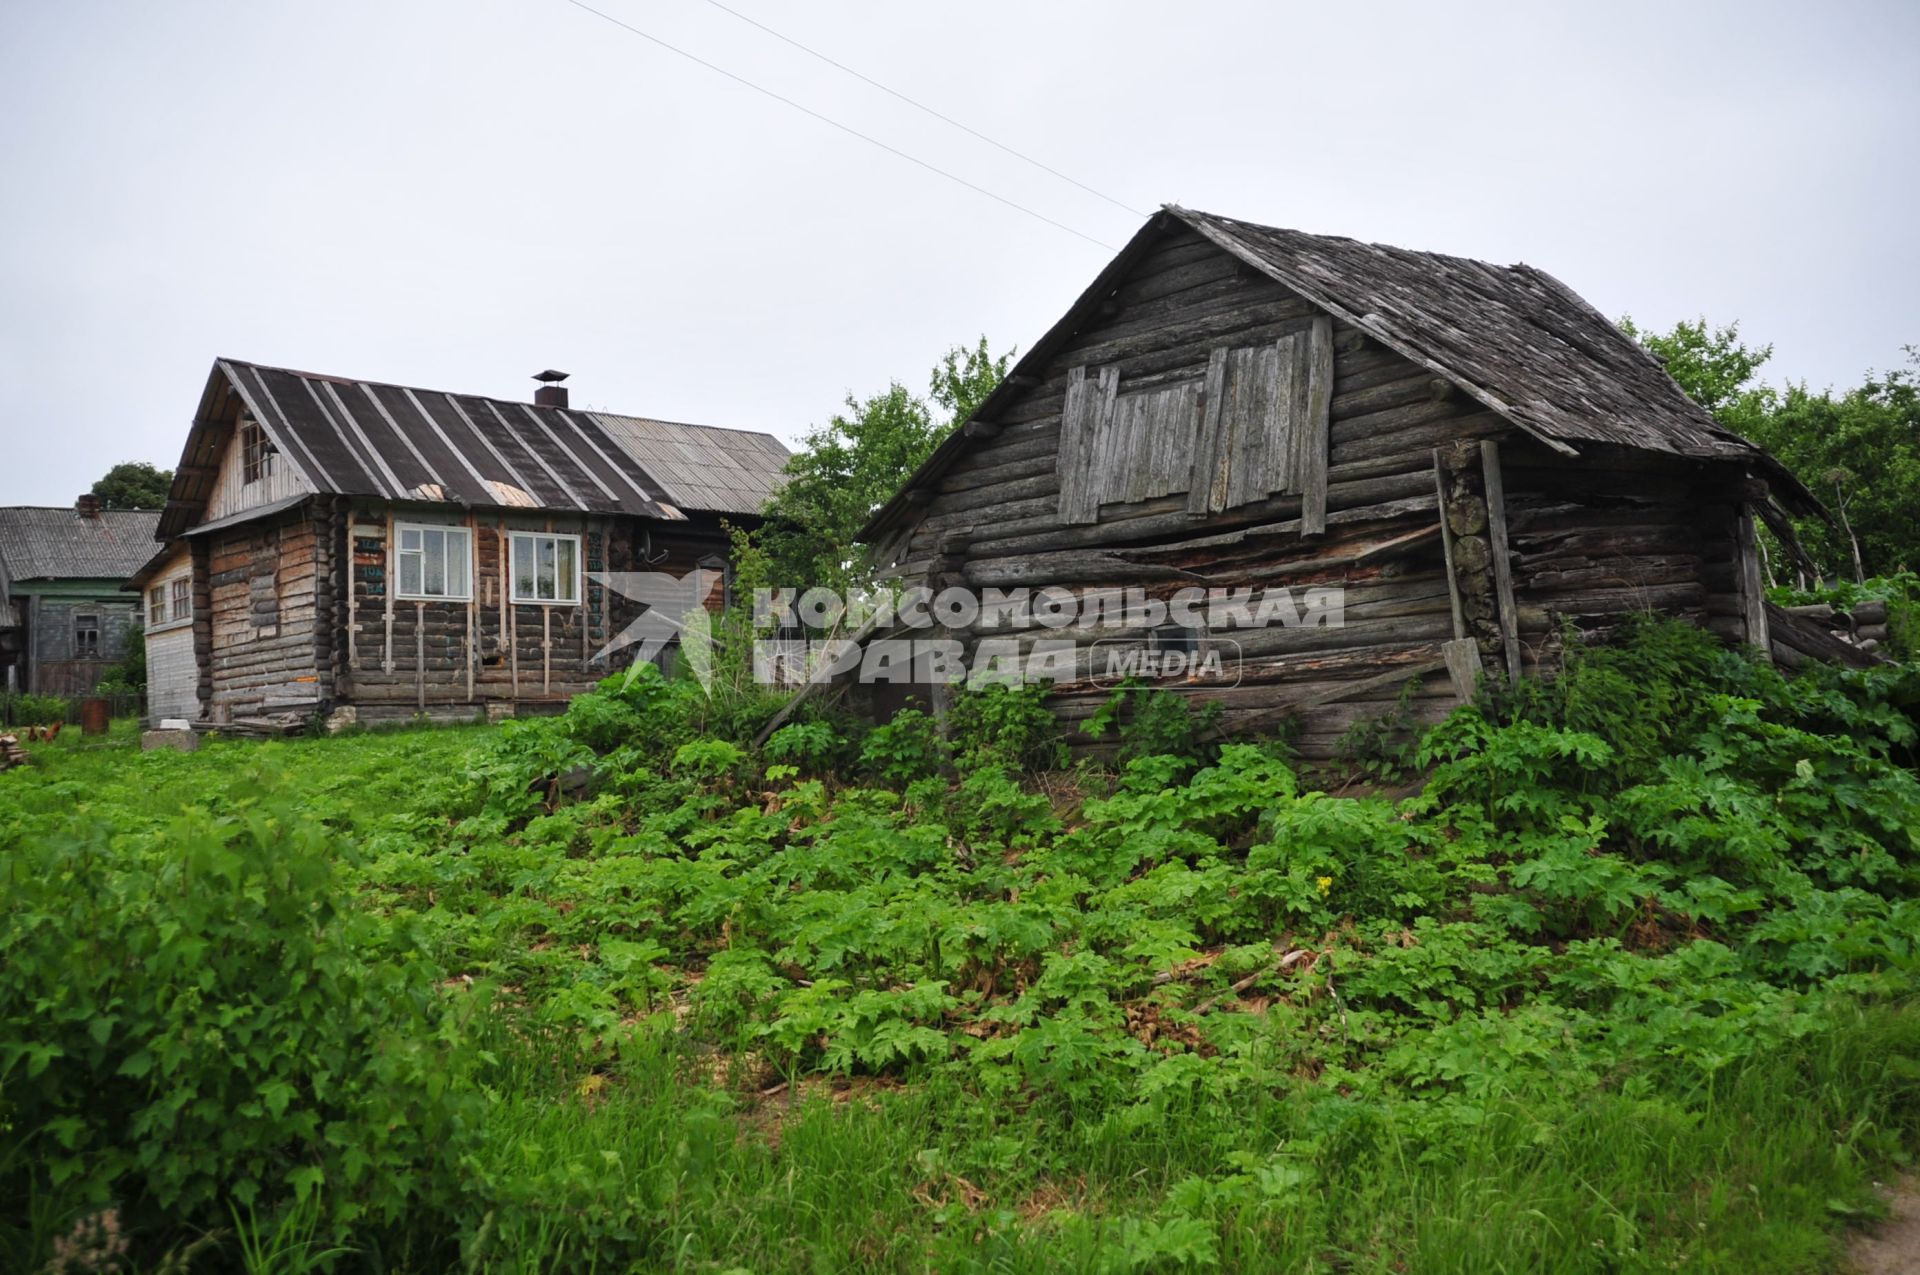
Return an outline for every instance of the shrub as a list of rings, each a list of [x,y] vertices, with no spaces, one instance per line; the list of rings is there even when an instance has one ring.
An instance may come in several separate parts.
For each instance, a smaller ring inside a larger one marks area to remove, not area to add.
[[[861,755],[860,764],[863,771],[892,785],[904,786],[936,776],[951,762],[952,750],[933,718],[921,710],[910,708],[897,712],[891,720],[874,728],[867,737]]]
[[[56,1193],[71,1209],[93,1211],[117,1205],[131,1232],[153,1236],[226,1226],[234,1209],[264,1211],[323,1199],[331,1228],[375,1231],[452,1190],[447,1174],[469,1125],[471,1099],[462,1095],[463,1054],[442,1043],[449,1026],[434,970],[403,931],[357,907],[345,882],[350,845],[267,788],[222,814],[190,809],[157,834],[119,839],[90,824],[0,845],[0,1192],[14,1199]]]
[[[1045,702],[1050,688],[1044,682],[1017,686],[989,684],[956,695],[949,713],[949,729],[955,752],[965,769],[995,765],[1031,770],[1055,769],[1065,765],[1067,753],[1060,726]]]
[[[1116,687],[1108,699],[1082,726],[1083,733],[1097,740],[1113,730],[1120,743],[1114,760],[1123,765],[1136,759],[1153,756],[1175,756],[1197,765],[1205,762],[1218,750],[1202,742],[1222,712],[1217,702],[1208,704],[1196,714],[1186,697],[1164,688],[1147,685],[1129,678]]]
[[[17,726],[49,725],[64,721],[68,715],[69,703],[62,697],[27,694],[18,694],[9,696],[0,696],[0,707],[6,708],[5,721]]]

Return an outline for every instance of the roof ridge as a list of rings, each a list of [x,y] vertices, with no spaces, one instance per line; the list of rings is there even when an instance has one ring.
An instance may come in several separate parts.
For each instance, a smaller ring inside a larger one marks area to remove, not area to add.
[[[1407,254],[1449,262],[1465,263],[1501,271],[1532,268],[1522,263],[1502,263],[1464,255],[1358,238],[1353,236],[1336,235],[1251,221],[1167,204],[1166,209],[1182,217],[1198,217],[1265,232],[1299,236],[1324,243],[1343,243],[1398,254]]]
[[[469,399],[509,406],[536,408],[553,407],[528,400],[509,399],[482,393],[448,390],[433,387],[382,380],[336,375],[218,355],[216,362],[344,385],[358,385]],[[768,437],[777,437],[767,431],[749,430],[726,426],[668,421],[661,418],[643,416],[635,413],[601,412],[597,409],[569,404],[552,410],[628,416],[632,418],[733,433],[763,434]]]

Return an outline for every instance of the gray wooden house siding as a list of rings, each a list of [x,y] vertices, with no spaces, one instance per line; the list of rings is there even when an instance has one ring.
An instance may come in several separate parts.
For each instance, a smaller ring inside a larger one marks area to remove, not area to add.
[[[1086,595],[1138,585],[1159,596],[1184,587],[1337,586],[1345,592],[1343,627],[1278,627],[1217,635],[1235,646],[1229,677],[1184,678],[1168,685],[1197,703],[1219,704],[1226,731],[1274,728],[1291,718],[1303,753],[1326,756],[1352,724],[1388,713],[1409,676],[1425,679],[1410,706],[1418,722],[1443,717],[1477,676],[1517,677],[1555,664],[1563,624],[1602,631],[1632,611],[1674,615],[1767,648],[1753,555],[1753,518],[1813,505],[1803,488],[1760,450],[1716,427],[1642,351],[1556,281],[1526,267],[1503,267],[1282,232],[1170,208],[1152,220],[1000,388],[872,520],[863,535],[891,576],[934,586],[1064,586]],[[1053,705],[1069,723],[1084,719],[1109,696],[1087,657],[1054,688]],[[1067,633],[1086,640],[1150,642],[1151,634],[1111,627]]]

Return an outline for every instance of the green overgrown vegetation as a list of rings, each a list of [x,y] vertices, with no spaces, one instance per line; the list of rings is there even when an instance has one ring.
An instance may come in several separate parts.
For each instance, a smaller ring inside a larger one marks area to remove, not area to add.
[[[699,691],[644,670],[541,722],[149,754],[55,746],[0,782],[0,1193],[0,1267],[36,1270],[62,1245],[123,1246],[122,1268],[294,1270],[835,1270],[1805,1271],[1832,1267],[1844,1226],[1874,1214],[1873,1180],[1903,1166],[1920,1130],[1920,782],[1915,776],[1920,674],[1906,666],[1785,678],[1687,628],[1648,624],[1616,646],[1577,653],[1563,678],[1464,708],[1413,746],[1426,787],[1408,799],[1331,797],[1276,744],[1214,743],[1156,692],[1128,687],[1098,727],[1127,760],[1071,768],[1033,690],[963,697],[949,738],[916,713],[866,731],[825,717],[786,725],[755,752],[756,712],[718,718]]]

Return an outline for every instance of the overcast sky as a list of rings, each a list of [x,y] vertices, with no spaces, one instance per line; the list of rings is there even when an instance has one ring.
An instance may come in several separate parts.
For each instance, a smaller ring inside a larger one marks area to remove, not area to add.
[[[542,367],[571,371],[575,404],[799,436],[840,404],[898,378],[919,391],[941,350],[980,335],[1023,348],[1055,321],[1111,254],[689,62],[564,0],[336,0],[308,3],[5,0],[0,28],[0,503],[65,503],[119,459],[174,464],[214,357],[524,399]],[[1920,340],[1920,255],[1914,232],[1920,153],[1920,7],[1911,4],[1355,5],[978,2],[961,5],[728,1],[733,7],[1143,212],[1170,201],[1250,220],[1544,267],[1612,315],[1663,327],[1701,313],[1775,345],[1772,377],[1846,386]],[[590,0],[622,20],[1111,246],[1142,220],[844,75],[702,0]]]

